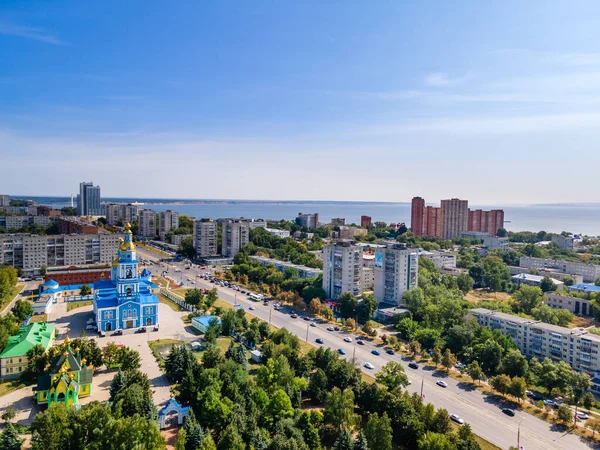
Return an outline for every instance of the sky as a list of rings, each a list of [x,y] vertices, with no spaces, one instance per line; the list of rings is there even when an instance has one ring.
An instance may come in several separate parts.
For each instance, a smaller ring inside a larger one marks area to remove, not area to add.
[[[182,1],[162,2],[105,0],[101,2],[4,0],[0,2],[0,193],[27,195],[67,195],[76,193],[81,180],[99,184],[105,197],[123,197],[406,201],[418,194],[434,204],[442,198],[459,197],[480,205],[598,202],[595,178],[600,156],[600,1],[396,1],[317,0],[291,1]]]

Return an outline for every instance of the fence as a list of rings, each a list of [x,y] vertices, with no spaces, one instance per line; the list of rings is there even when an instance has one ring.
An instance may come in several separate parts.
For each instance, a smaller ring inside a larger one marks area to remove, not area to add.
[[[174,302],[180,306],[188,310],[193,312],[197,309],[193,306],[188,304],[178,296],[169,291],[165,289],[161,288],[160,290],[160,294],[164,296],[170,300]]]
[[[66,302],[73,302],[82,301],[93,300],[94,296],[92,295],[88,295],[84,296],[78,295],[80,296],[75,296],[65,297],[64,300]]]

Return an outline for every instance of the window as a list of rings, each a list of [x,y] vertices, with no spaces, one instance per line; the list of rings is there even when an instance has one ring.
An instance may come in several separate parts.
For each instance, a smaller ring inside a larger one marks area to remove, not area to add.
[[[112,310],[110,311],[105,311],[104,318],[107,319],[113,319],[113,314],[114,314]]]

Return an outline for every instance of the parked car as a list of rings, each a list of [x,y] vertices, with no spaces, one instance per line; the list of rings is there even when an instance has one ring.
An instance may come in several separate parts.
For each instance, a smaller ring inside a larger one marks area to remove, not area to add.
[[[251,305],[250,305],[248,309],[251,310],[255,310],[256,309],[255,306]]]
[[[374,355],[379,356],[381,353],[377,350],[373,350],[370,352]]]
[[[502,411],[505,414],[512,417],[513,416],[515,416],[515,411],[509,408],[503,408]]]
[[[117,330],[113,332],[112,336],[119,336],[123,334],[123,331],[121,330]]]
[[[446,388],[448,386],[446,382],[442,380],[440,380],[436,382],[436,386],[437,385],[441,387]]]
[[[559,406],[558,405],[555,401],[550,399],[547,399],[543,401],[544,405],[550,406],[555,408]]]
[[[334,326],[334,331],[340,331],[340,328],[336,326]]]
[[[365,345],[363,341],[362,340],[358,340],[355,342],[359,345]]]
[[[332,326],[328,326],[327,329],[327,331],[334,331],[334,327]]]
[[[349,337],[345,337],[343,340],[346,342],[350,343],[351,341],[352,343],[352,339]]]
[[[589,415],[581,411],[578,411],[576,415],[576,418],[579,420],[585,420],[589,419]]]
[[[337,350],[339,354],[344,355],[346,354],[345,350],[341,348],[337,348],[339,349]]]
[[[408,367],[414,369],[419,369],[419,365],[415,362],[412,362],[408,364]]]
[[[373,370],[374,368],[374,366],[370,363],[368,362],[364,364],[364,367],[368,369]]]
[[[455,422],[459,424],[459,425],[463,425],[464,424],[464,420],[459,416],[455,414],[450,414],[450,419]]]
[[[90,325],[87,325],[85,329],[88,330],[96,331],[97,330],[97,326],[89,324]]]
[[[295,319],[296,318],[299,316],[295,313],[292,313],[290,316],[290,317]]]
[[[394,350],[388,348],[387,350],[386,348],[386,353],[389,355],[393,355],[395,354]]]
[[[310,322],[310,326],[312,327],[316,327],[318,325],[314,322]]]
[[[322,338],[318,338],[314,341],[319,344],[323,344],[323,342],[324,342]]]
[[[312,320],[311,319],[309,316],[305,316],[304,315],[303,320],[308,321]]]

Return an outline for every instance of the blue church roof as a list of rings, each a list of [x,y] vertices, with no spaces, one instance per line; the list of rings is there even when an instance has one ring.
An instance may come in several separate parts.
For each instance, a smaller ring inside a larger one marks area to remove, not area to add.
[[[52,279],[51,279],[42,285],[45,287],[55,287],[59,286],[59,283]]]
[[[141,277],[146,278],[151,276],[151,272],[146,268],[144,268],[141,273]]]

